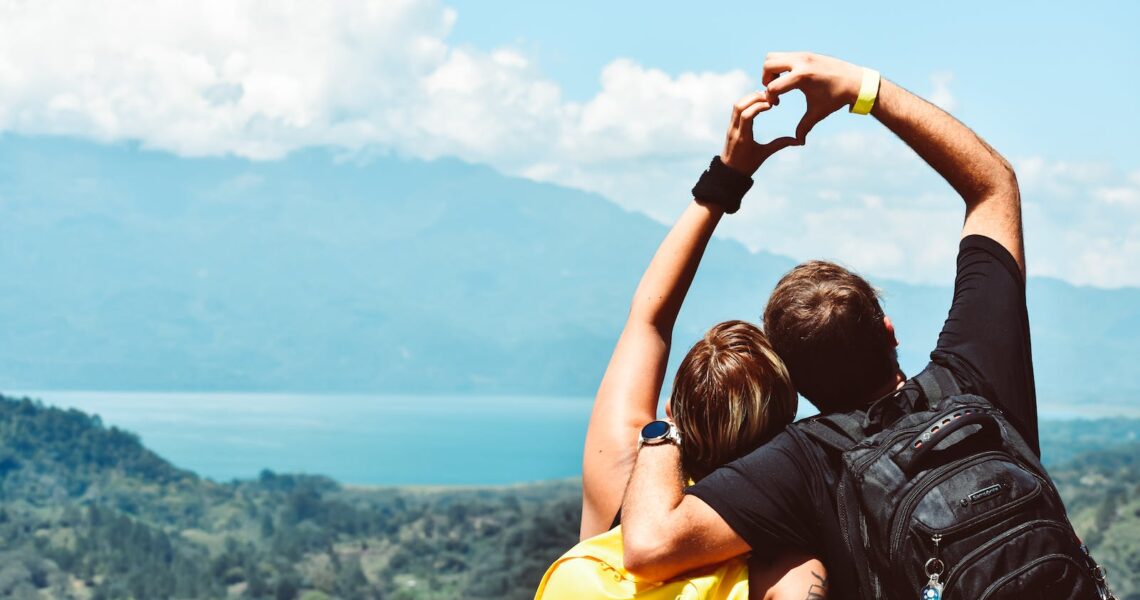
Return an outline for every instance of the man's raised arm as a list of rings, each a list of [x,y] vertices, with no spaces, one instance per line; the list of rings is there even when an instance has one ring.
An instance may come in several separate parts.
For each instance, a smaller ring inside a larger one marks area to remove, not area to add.
[[[1006,248],[1025,273],[1019,190],[1013,169],[1007,161],[975,133],[948,113],[884,78],[881,82],[871,113],[909,146],[953,187],[966,202],[966,216],[962,236],[978,234],[992,238]],[[791,89],[801,89],[807,98],[808,110],[796,133],[802,141],[813,126],[829,114],[858,100],[864,71],[858,66],[827,56],[797,52],[769,54],[765,61],[763,78],[770,96],[777,96]]]

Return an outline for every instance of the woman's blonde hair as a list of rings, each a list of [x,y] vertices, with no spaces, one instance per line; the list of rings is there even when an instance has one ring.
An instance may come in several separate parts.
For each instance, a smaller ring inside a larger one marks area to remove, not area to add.
[[[670,399],[671,416],[681,432],[682,467],[689,478],[699,480],[719,466],[744,455],[770,439],[795,418],[797,399],[788,371],[762,331],[751,323],[735,320],[721,323],[713,327],[691,348],[678,367]]]

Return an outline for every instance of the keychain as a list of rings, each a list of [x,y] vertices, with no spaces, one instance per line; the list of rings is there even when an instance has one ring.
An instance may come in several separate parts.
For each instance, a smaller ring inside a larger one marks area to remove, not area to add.
[[[940,559],[932,558],[925,563],[925,570],[929,579],[925,586],[921,589],[920,600],[940,600],[942,595],[943,585],[939,580],[944,568],[944,564]]]
[[[941,559],[936,557],[928,560],[924,565],[925,572],[929,579],[920,592],[920,600],[941,600],[943,585],[940,581],[940,577],[944,571],[945,565]],[[939,533],[931,537],[937,551],[938,548],[942,537]]]

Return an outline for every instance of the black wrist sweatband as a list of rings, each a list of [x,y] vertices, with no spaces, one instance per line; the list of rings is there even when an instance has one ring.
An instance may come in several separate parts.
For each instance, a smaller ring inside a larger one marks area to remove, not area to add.
[[[733,214],[739,209],[743,197],[753,185],[753,181],[751,177],[724,164],[719,155],[713,158],[708,169],[703,172],[692,191],[694,198],[701,202],[715,205],[721,208],[728,214]]]

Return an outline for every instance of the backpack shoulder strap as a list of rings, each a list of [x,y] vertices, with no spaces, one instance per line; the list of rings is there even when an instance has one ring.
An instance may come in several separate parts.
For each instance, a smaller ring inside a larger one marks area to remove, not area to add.
[[[849,450],[862,441],[863,437],[861,420],[851,415],[843,413],[822,416],[803,421],[796,425],[804,434],[825,446],[841,453]]]
[[[914,378],[920,387],[930,407],[935,408],[940,404],[942,399],[947,397],[961,394],[961,390],[953,375],[946,368],[932,362]]]

